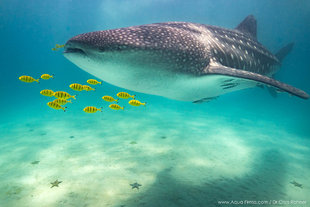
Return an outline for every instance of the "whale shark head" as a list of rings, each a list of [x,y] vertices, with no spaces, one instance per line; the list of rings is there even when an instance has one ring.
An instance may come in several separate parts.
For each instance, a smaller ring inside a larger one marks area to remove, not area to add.
[[[151,58],[156,52],[152,51],[153,54],[148,54],[151,50],[146,48],[145,44],[130,35],[130,31],[114,30],[108,31],[100,31],[87,33],[75,36],[69,40],[66,44],[64,53],[65,57],[83,69],[91,73],[95,70],[100,70],[100,72],[104,72],[106,70],[113,71],[114,66],[110,67],[115,64],[124,66],[125,65],[134,65],[145,64],[145,60],[141,55],[147,56],[151,55],[147,58]],[[124,33],[124,36],[120,35]]]
[[[156,53],[150,54],[150,50],[146,50],[142,44],[130,38],[129,31],[126,31],[126,38],[122,36],[123,32],[115,30],[117,31],[100,31],[87,33],[75,36],[68,41],[65,47],[64,56],[72,62],[84,70],[104,80],[117,85],[121,78],[129,75],[134,71],[136,72],[142,65],[145,67],[147,63],[145,59],[154,58]]]

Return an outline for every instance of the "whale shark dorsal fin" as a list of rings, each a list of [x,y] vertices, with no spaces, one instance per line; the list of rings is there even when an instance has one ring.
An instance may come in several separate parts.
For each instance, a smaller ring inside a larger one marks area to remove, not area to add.
[[[301,90],[289,85],[271,78],[270,77],[244,70],[237,69],[224,66],[223,65],[212,62],[210,62],[210,65],[205,69],[204,74],[205,75],[221,75],[233,78],[241,79],[243,83],[240,84],[244,84],[248,82],[253,82],[257,84],[262,84],[267,85],[267,86],[276,88],[278,92],[279,91],[281,92],[283,91],[295,96],[305,99],[309,99],[309,95],[305,92]],[[227,85],[224,85],[224,89],[228,87]]]
[[[239,31],[247,34],[251,36],[256,39],[257,39],[257,22],[253,15],[250,15],[246,17],[235,29]]]

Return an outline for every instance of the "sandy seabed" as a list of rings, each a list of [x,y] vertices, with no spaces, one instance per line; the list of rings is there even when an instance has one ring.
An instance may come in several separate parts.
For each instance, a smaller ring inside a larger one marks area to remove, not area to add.
[[[124,116],[123,112],[112,112],[78,116],[68,115],[64,118],[43,116],[25,120],[11,121],[1,124],[0,141],[0,207],[46,207],[75,206],[80,207],[92,206],[130,207],[143,206],[150,207],[235,206],[252,206],[240,203],[246,201],[283,201],[275,206],[287,206],[284,202],[294,200],[307,202],[306,206],[310,205],[306,195],[310,195],[310,155],[310,141],[308,137],[303,137],[278,129],[276,125],[267,122],[245,119],[235,123],[222,117],[183,113],[170,110],[159,109],[151,111],[131,111]],[[51,188],[51,182],[57,180],[62,181],[59,186]],[[139,189],[132,189],[130,185],[136,182],[142,185]],[[292,184],[293,180],[302,184],[302,188]],[[259,206],[274,206],[269,203]],[[226,200],[231,204],[220,204]],[[230,202],[239,202],[239,205]],[[37,164],[31,163],[38,160]]]

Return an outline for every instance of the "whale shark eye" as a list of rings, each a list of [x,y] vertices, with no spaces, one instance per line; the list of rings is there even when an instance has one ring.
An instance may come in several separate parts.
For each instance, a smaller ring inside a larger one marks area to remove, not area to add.
[[[113,50],[118,51],[122,50],[122,46],[114,46]]]
[[[120,51],[126,48],[126,46],[118,45],[113,48],[113,49],[117,51]]]
[[[106,49],[104,48],[99,48],[99,52],[102,53],[106,52]]]

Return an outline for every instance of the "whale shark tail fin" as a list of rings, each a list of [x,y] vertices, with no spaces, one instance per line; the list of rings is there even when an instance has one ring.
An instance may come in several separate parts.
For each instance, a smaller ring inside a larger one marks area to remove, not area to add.
[[[280,62],[282,62],[282,61],[291,51],[293,49],[294,43],[292,43],[294,42],[290,43],[285,46],[278,51],[275,55]]]

